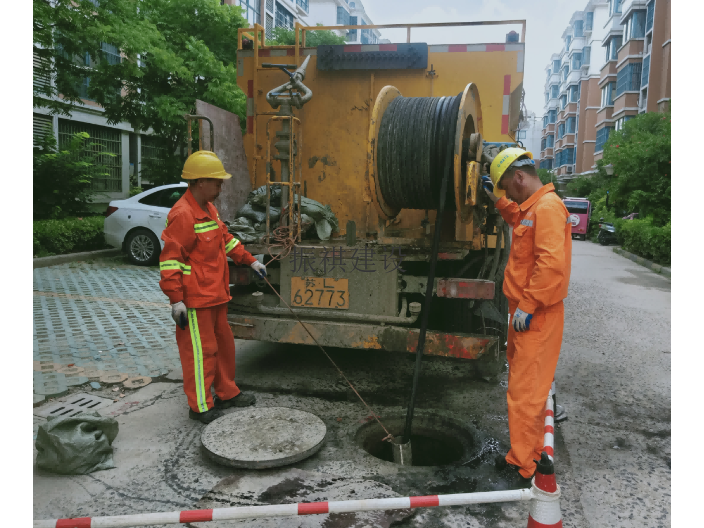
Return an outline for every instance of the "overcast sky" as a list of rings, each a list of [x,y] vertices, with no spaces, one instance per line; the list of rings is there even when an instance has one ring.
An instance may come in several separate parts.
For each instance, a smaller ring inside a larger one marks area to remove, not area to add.
[[[527,109],[539,116],[543,115],[545,68],[552,54],[559,51],[562,45],[561,36],[573,13],[584,8],[588,0],[444,0],[441,5],[432,5],[426,0],[362,0],[365,10],[374,24],[447,22],[525,19],[527,21],[525,66],[524,75],[525,102]],[[412,42],[426,42],[430,44],[452,44],[494,42],[504,42],[506,33],[513,29],[520,33],[520,26],[495,26],[481,27],[413,29],[411,37]],[[406,42],[406,30],[381,29],[382,37],[395,42]]]

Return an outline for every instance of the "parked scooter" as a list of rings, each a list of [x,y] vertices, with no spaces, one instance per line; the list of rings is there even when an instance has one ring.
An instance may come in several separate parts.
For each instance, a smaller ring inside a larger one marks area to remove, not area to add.
[[[615,232],[615,226],[610,223],[604,222],[604,217],[600,218],[599,228],[600,230],[597,236],[597,239],[600,244],[606,246],[612,243],[617,243],[617,238]],[[636,219],[639,213],[630,213],[632,214],[623,217],[623,219],[630,220]]]
[[[601,245],[606,246],[612,243],[617,243],[617,238],[615,234],[615,228],[613,224],[604,222],[603,216],[599,222],[599,232],[597,236],[597,240]]]

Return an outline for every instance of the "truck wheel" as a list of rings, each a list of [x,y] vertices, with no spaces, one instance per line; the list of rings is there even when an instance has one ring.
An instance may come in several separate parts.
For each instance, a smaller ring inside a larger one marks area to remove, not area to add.
[[[130,233],[127,237],[125,242],[125,246],[128,258],[133,265],[147,266],[157,264],[161,248],[158,240],[154,233],[146,229],[138,229]]]

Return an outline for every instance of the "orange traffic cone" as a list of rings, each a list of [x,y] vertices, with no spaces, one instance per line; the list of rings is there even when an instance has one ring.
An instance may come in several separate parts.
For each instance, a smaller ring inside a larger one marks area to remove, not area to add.
[[[556,482],[554,471],[554,466],[547,453],[543,451],[540,461],[536,461],[537,465],[535,476],[533,480],[531,491],[534,497],[530,504],[530,510],[527,528],[545,528],[562,527],[560,504],[559,500],[561,494],[560,489]]]

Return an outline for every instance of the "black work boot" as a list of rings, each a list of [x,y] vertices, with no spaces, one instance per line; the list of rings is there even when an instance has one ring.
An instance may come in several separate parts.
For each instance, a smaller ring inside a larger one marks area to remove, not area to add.
[[[221,417],[225,415],[221,411],[213,407],[207,411],[199,413],[189,409],[189,419],[197,420],[205,424],[208,424]]]
[[[232,407],[245,407],[253,405],[255,402],[255,398],[253,395],[240,392],[237,396],[234,397],[227,400],[220,400],[216,395],[215,400],[215,404],[218,409],[226,409]]]

